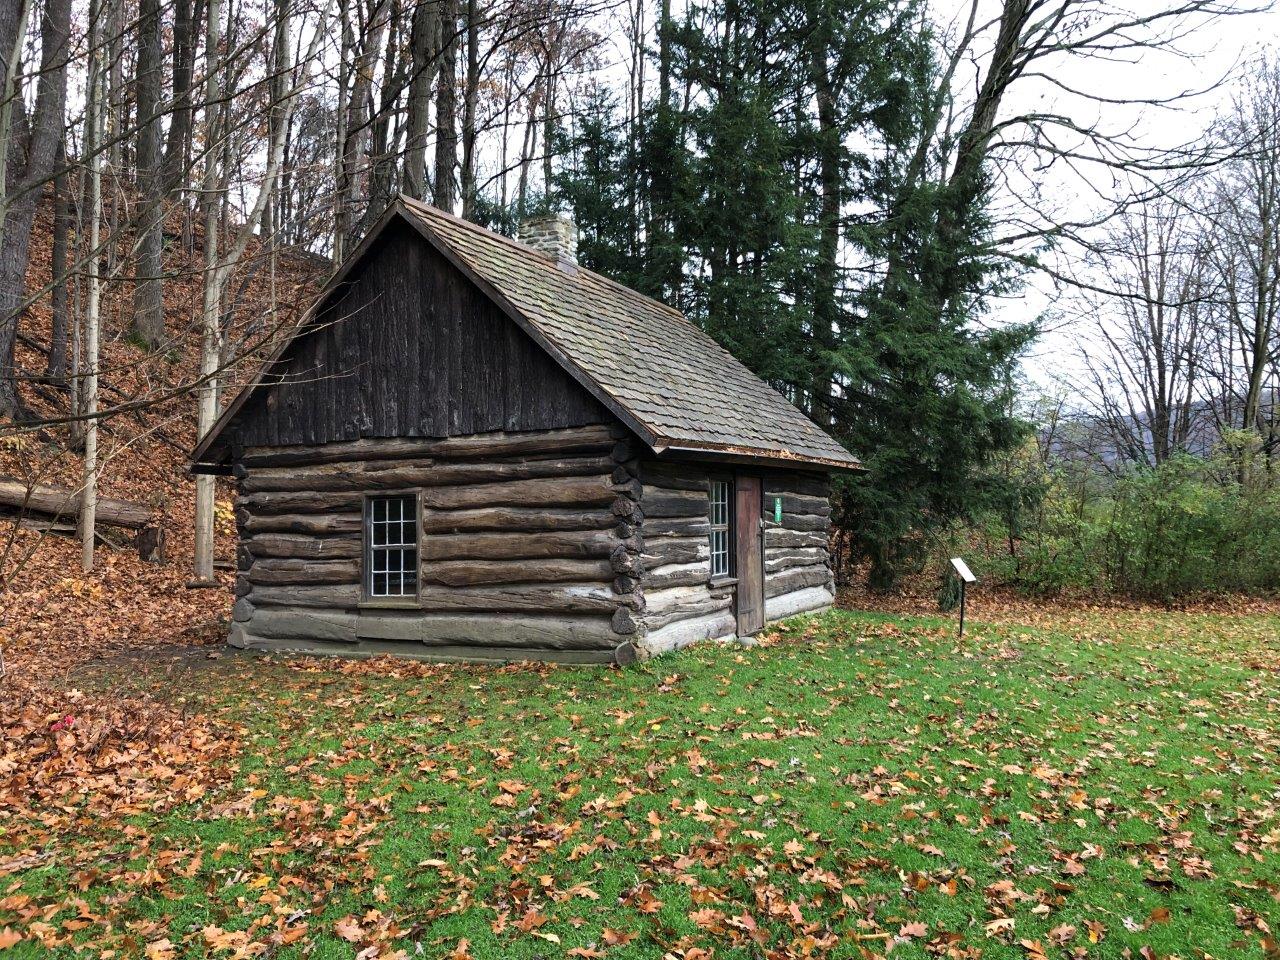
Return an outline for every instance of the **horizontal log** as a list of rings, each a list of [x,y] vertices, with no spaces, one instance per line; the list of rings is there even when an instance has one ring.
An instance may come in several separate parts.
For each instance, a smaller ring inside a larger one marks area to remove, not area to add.
[[[286,607],[263,607],[257,609],[248,623],[250,633],[266,638],[288,639],[295,638],[322,641],[355,643],[356,639],[355,629],[357,613],[348,612]]]
[[[419,601],[424,609],[438,611],[463,611],[596,613],[611,614],[619,605],[638,610],[645,602],[641,594],[615,592],[612,584],[567,582],[563,583],[518,583],[465,587],[450,587],[427,584],[420,586]]]
[[[422,556],[429,560],[474,559],[563,558],[607,557],[619,542],[611,531],[582,531],[578,532],[540,532],[534,535],[523,533],[472,533],[457,535],[433,534],[425,538],[422,548]]]
[[[607,456],[543,459],[524,459],[512,462],[442,462],[434,460],[343,462],[317,465],[309,468],[289,467],[264,468],[252,471],[240,484],[245,493],[267,491],[369,491],[498,482],[507,480],[575,476],[595,476],[613,471],[615,465]]]
[[[563,531],[604,529],[614,524],[617,518],[608,510],[577,510],[550,508],[502,507],[485,507],[465,510],[423,510],[423,528],[426,533],[457,533],[491,531]]]
[[[829,500],[825,497],[820,497],[783,492],[766,492],[765,497],[768,511],[772,511],[774,498],[781,496],[784,514],[829,516],[831,512]]]
[[[707,583],[710,577],[710,565],[704,561],[696,563],[669,564],[649,569],[644,576],[644,590],[655,591],[673,587],[698,585]]]
[[[829,477],[822,475],[791,473],[766,474],[764,481],[764,491],[767,496],[797,494],[827,499],[830,494],[831,486]]]
[[[255,607],[295,607],[345,609],[354,609],[360,604],[361,594],[359,585],[297,585],[291,586],[255,585],[247,599]]]
[[[0,478],[0,507],[6,508],[10,514],[20,516],[39,515],[43,517],[58,517],[73,521],[79,518],[81,505],[81,492],[75,489],[43,484],[30,485],[22,481],[10,478]],[[152,511],[143,505],[120,499],[99,496],[96,501],[96,521],[101,524],[131,529],[140,529],[152,524]]]
[[[572,664],[619,664],[633,662],[636,656],[634,646],[626,639],[616,648],[595,650],[503,647],[468,644],[449,644],[429,645],[390,640],[364,640],[348,643],[299,638],[267,638],[242,629],[246,625],[234,624],[227,643],[235,647],[268,652],[280,652],[312,656],[364,657],[375,656],[390,656],[441,663],[476,663],[495,664],[530,661]]]
[[[642,492],[641,503],[646,518],[699,517],[708,516],[709,504],[707,495],[689,491],[673,491],[647,485]]]
[[[828,541],[826,533],[793,531],[780,528],[765,529],[765,549],[799,548],[808,547],[825,547]]]
[[[660,610],[665,606],[671,606],[708,595],[709,591],[707,585],[704,583],[699,585],[667,588],[659,590],[653,589],[647,591],[646,597],[651,609]]]
[[[804,588],[769,598],[765,603],[766,618],[771,621],[802,613],[828,608],[834,601],[833,595],[826,585]]]
[[[677,563],[691,563],[710,558],[710,549],[708,542],[702,538],[662,538],[650,539],[646,538],[643,556],[646,569]]]
[[[548,453],[610,452],[615,444],[607,425],[591,425],[557,430],[507,433],[499,432],[438,439],[390,438],[361,440],[315,446],[247,447],[240,461],[247,466],[284,466],[358,460],[403,459],[416,457],[467,458],[483,458]]]
[[[678,649],[695,642],[732,638],[736,633],[736,619],[732,613],[720,611],[711,614],[678,621],[658,630],[651,631],[638,641],[637,646],[643,656],[652,656]]]
[[[267,557],[313,559],[348,559],[361,557],[363,545],[360,537],[322,537],[288,534],[259,534],[248,539],[244,544],[255,559]]]
[[[251,584],[298,585],[346,584],[360,584],[360,563],[355,560],[260,559],[251,567],[247,578]]]
[[[358,639],[400,640],[432,645],[464,644],[478,646],[499,646],[526,649],[576,649],[601,650],[615,648],[624,638],[614,631],[609,618],[601,616],[552,617],[469,614],[465,616],[435,613],[389,611],[374,613],[363,613],[357,618],[356,635]]]
[[[485,561],[430,561],[424,565],[422,578],[425,583],[437,583],[449,586],[471,586],[484,584],[599,581],[604,584],[613,578],[613,571],[608,560],[535,559],[531,560]]]
[[[467,509],[500,505],[535,507],[606,505],[613,503],[618,495],[608,474],[594,477],[547,478],[456,487],[428,488],[421,492],[423,506],[435,509]]]
[[[808,587],[824,586],[831,580],[831,570],[825,565],[799,568],[776,574],[767,575],[765,579],[765,597],[770,598]]]
[[[275,514],[249,515],[243,523],[243,532],[249,535],[260,533],[283,533],[315,535],[360,533],[362,529],[362,516],[358,513],[346,513],[342,514]]]
[[[281,514],[360,513],[363,509],[363,498],[359,492],[263,492],[237,497],[236,506],[246,508],[252,515],[265,514]]]
[[[700,492],[705,496],[708,490],[708,478],[705,469],[688,465],[667,464],[656,461],[648,460],[641,462],[640,475],[646,485],[668,489]]]
[[[824,533],[828,532],[831,526],[831,521],[829,516],[801,514],[788,514],[784,513],[782,521],[778,523],[773,522],[772,515],[765,517],[767,529],[787,529],[802,532],[817,532]]]
[[[673,536],[680,537],[708,537],[710,532],[710,521],[706,515],[694,517],[655,518],[646,520],[643,526],[645,537],[653,537]]]
[[[666,606],[659,610],[649,609],[641,619],[646,631],[660,630],[674,623],[724,612],[731,611],[733,602],[730,596],[719,597],[706,594],[701,599],[690,600],[680,604]]]
[[[816,547],[766,551],[765,570],[771,574],[790,569],[818,565],[827,565],[829,561],[829,554],[825,548]]]

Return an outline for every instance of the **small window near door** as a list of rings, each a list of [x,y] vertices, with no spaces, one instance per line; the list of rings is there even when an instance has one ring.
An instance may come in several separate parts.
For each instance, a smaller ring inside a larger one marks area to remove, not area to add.
[[[370,599],[394,598],[392,599],[416,598],[418,577],[418,517],[417,498],[412,495],[370,497],[366,502],[366,591]]]
[[[730,481],[713,479],[710,484],[709,496],[710,518],[710,533],[709,537],[711,566],[711,574],[712,578],[727,577],[731,574],[730,555],[730,533],[732,490],[732,485]]]

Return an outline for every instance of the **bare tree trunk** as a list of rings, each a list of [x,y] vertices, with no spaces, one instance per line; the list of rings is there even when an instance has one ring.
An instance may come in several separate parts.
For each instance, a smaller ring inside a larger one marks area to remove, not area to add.
[[[46,380],[60,388],[65,388],[67,383],[68,324],[68,289],[67,282],[70,212],[67,194],[66,172],[62,168],[65,164],[65,148],[60,144],[56,161],[59,169],[54,181],[54,213],[51,255],[51,307],[52,329],[45,374]]]
[[[31,0],[0,0],[0,54],[4,59],[0,66],[0,145],[10,144],[15,111],[20,108],[18,82],[19,64],[25,44],[31,9]],[[5,226],[8,214],[8,151],[3,149],[0,153],[0,248],[3,248],[6,234]]]
[[[480,76],[479,45],[479,16],[476,0],[466,0],[466,68],[463,112],[461,183],[463,219],[474,219],[477,198],[476,193],[475,153],[477,134],[477,119]]]
[[[191,101],[197,25],[203,14],[203,0],[196,0],[194,11],[191,0],[175,0],[172,67],[173,109],[162,162],[161,189],[168,199],[172,199],[174,193],[181,185],[181,177],[188,167],[187,160],[190,154],[193,110]]]
[[[89,164],[88,286],[85,319],[85,375],[83,379],[83,413],[86,418],[80,516],[79,521],[82,552],[82,570],[87,573],[93,569],[96,531],[98,422],[96,416],[98,404],[98,373],[100,318],[100,277],[101,257],[99,249],[102,208],[101,180],[104,103],[104,68],[101,44],[98,40],[102,10],[95,0],[90,12],[90,27],[92,62],[87,101],[85,145]]]
[[[271,50],[269,87],[270,105],[267,115],[267,132],[268,142],[276,142],[281,125],[285,123],[282,108],[284,93],[289,84],[287,74],[289,67],[287,55],[288,0],[275,0],[274,8],[275,26]],[[270,244],[274,256],[276,226],[275,215],[275,205],[268,202],[263,211],[259,233],[265,243]]]
[[[348,59],[355,47],[355,39],[351,28],[349,5],[343,2],[340,7],[340,34],[335,145],[332,257],[335,264],[340,264],[345,257],[345,240],[348,232],[347,187],[346,179],[348,168],[346,160],[349,101],[350,68]]]
[[[149,349],[155,349],[163,342],[165,335],[162,280],[163,222],[167,198],[161,188],[161,148],[162,132],[159,114],[163,85],[160,0],[139,0],[137,70],[138,128],[136,146],[136,162],[139,199],[137,272],[131,329],[133,336]]]
[[[441,31],[442,52],[437,91],[436,122],[437,127],[433,200],[437,207],[452,212],[456,201],[454,173],[457,163],[457,146],[458,140],[456,110],[457,58],[459,10],[458,0],[442,0]]]
[[[431,100],[432,83],[439,70],[441,0],[418,0],[414,13],[410,44],[410,62],[411,78],[409,87],[404,182],[404,191],[416,199],[426,199],[431,195],[427,178],[426,150]]]
[[[373,79],[383,35],[388,26],[388,0],[374,0],[369,13],[370,18],[361,33],[352,70],[353,75],[347,113],[342,161],[344,165],[342,207],[345,234],[343,240],[344,249],[354,243],[363,223],[362,205],[368,198],[367,162],[370,153],[371,133],[370,126]]]
[[[406,74],[406,61],[403,55],[398,55],[401,45],[400,21],[402,13],[401,0],[391,0],[384,53],[381,91],[373,121],[369,162],[369,182],[366,205],[359,230],[361,236],[370,228],[391,201],[395,177],[395,155],[399,133],[397,119],[396,100],[405,83]]]
[[[129,129],[127,93],[123,72],[125,41],[125,17],[123,0],[110,0],[103,5],[106,12],[106,33],[103,42],[106,48],[104,111],[101,142],[107,153],[106,170],[112,182],[118,183],[125,170],[124,146],[125,142],[124,132]],[[110,189],[104,201],[107,229],[106,238],[107,276],[115,276],[119,269],[120,242],[123,232],[120,228],[122,220],[122,197],[119,189]]]
[[[217,371],[219,360],[220,285],[218,252],[221,187],[218,158],[219,139],[223,134],[218,120],[222,96],[221,81],[221,0],[208,0],[206,32],[205,123],[205,150],[203,184],[204,214],[204,288],[201,324],[200,384],[198,388],[197,437],[203,438],[217,420]],[[196,476],[194,579],[197,584],[213,583],[215,488],[214,477],[202,474]]]
[[[25,278],[29,260],[31,233],[38,200],[43,186],[51,177],[57,147],[63,138],[71,0],[47,0],[42,21],[40,78],[30,133],[21,138],[16,124],[8,146],[7,162],[17,169],[17,161],[26,155],[12,192],[5,195],[3,239],[0,243],[0,418],[18,416],[20,408],[14,364],[14,355],[19,319],[25,308]],[[13,111],[19,114],[22,109],[21,97],[14,96]]]

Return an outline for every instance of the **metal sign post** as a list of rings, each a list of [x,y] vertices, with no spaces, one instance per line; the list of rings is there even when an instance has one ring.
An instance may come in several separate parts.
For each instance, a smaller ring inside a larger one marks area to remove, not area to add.
[[[961,589],[961,596],[959,622],[959,637],[963,638],[966,608],[966,589],[968,584],[977,582],[976,578],[963,559],[956,557],[949,560],[960,581]]]

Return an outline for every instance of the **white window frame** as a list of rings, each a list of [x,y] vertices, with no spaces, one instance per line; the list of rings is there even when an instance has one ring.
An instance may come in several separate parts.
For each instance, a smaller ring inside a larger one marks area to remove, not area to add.
[[[365,603],[387,605],[416,605],[419,597],[421,574],[421,511],[417,492],[387,492],[366,495],[362,522],[364,542],[362,580],[362,592]],[[376,519],[377,504],[398,504],[399,517],[394,519],[384,512],[382,520]],[[385,574],[389,578],[383,592],[376,592],[376,577]],[[398,592],[390,592],[390,578],[398,574],[400,581]],[[377,543],[379,537],[376,528],[380,523],[384,526],[387,542]],[[412,574],[411,591],[404,590],[405,574]],[[391,526],[399,526],[399,533],[392,539]],[[407,518],[404,513],[406,506],[410,510]],[[407,536],[405,532],[405,523],[409,524]]]
[[[734,484],[731,478],[711,476],[708,491],[708,516],[711,524],[708,539],[710,551],[710,576],[713,581],[732,579],[734,569]],[[719,497],[723,493],[723,503]]]

